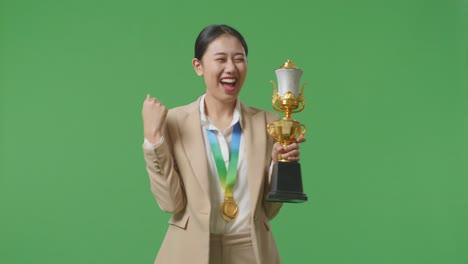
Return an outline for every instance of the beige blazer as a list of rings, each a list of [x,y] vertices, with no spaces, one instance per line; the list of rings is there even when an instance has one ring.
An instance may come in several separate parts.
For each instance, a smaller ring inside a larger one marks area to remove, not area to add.
[[[161,210],[174,214],[169,221],[169,227],[156,259],[155,264],[180,264],[184,263],[209,264],[210,220],[211,207],[209,189],[208,165],[202,131],[198,99],[197,101],[185,106],[175,108],[170,110],[167,117],[167,122],[163,144],[152,150],[144,149],[144,154],[151,185],[151,189]],[[248,183],[251,200],[251,220],[252,239],[255,255],[258,264],[273,264],[280,263],[277,247],[272,234],[269,221],[277,214],[282,204],[265,202],[264,197],[269,190],[269,171],[273,142],[266,131],[266,124],[277,119],[277,115],[241,104],[243,133],[247,151],[246,156],[248,163]]]

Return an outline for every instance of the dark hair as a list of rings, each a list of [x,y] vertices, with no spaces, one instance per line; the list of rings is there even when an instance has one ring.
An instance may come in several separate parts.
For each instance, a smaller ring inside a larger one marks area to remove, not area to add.
[[[196,40],[195,45],[195,58],[200,60],[204,54],[209,44],[218,37],[224,34],[228,34],[234,36],[239,40],[243,47],[245,51],[246,57],[248,54],[248,49],[247,44],[244,39],[242,35],[235,29],[229,26],[225,25],[211,25],[204,28],[199,34]]]

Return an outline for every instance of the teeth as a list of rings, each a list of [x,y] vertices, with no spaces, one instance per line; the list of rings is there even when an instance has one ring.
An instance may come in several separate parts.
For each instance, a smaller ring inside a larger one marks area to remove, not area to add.
[[[224,78],[226,79],[222,79],[221,81],[227,83],[235,83],[236,81],[236,79],[234,78]]]

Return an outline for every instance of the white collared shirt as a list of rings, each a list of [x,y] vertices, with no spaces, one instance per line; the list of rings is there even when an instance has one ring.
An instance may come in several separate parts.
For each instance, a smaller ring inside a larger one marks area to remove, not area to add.
[[[239,98],[237,100],[233,115],[233,118],[228,128],[221,132],[211,121],[205,112],[205,95],[203,95],[200,101],[200,119],[208,164],[209,169],[208,174],[210,186],[211,218],[210,216],[210,232],[217,234],[237,233],[244,232],[250,232],[250,216],[251,212],[250,203],[250,196],[247,175],[247,164],[244,134],[242,131],[239,153],[236,182],[233,191],[233,197],[239,208],[239,213],[236,219],[229,223],[222,218],[220,209],[221,205],[224,200],[224,191],[220,183],[214,158],[211,151],[211,147],[209,142],[207,129],[214,130],[227,168],[229,165],[229,151],[232,135],[234,125],[239,121],[242,128],[242,115]],[[157,145],[150,143],[146,138],[144,141],[144,148],[153,149],[159,146],[165,140],[162,137],[160,141]]]
[[[250,195],[248,186],[247,171],[247,163],[245,145],[245,141],[242,133],[241,137],[238,162],[237,167],[237,172],[236,183],[233,190],[233,197],[239,208],[239,213],[236,219],[229,223],[222,218],[220,209],[221,205],[224,200],[224,191],[221,186],[215,162],[209,141],[207,129],[214,131],[220,146],[220,147],[227,169],[229,165],[229,151],[232,135],[234,125],[238,122],[242,125],[242,116],[239,99],[237,101],[232,120],[230,124],[224,131],[220,131],[211,121],[205,112],[205,95],[203,95],[200,101],[200,112],[201,122],[206,152],[209,168],[210,195],[211,205],[211,213],[210,232],[218,234],[246,232],[250,232]]]

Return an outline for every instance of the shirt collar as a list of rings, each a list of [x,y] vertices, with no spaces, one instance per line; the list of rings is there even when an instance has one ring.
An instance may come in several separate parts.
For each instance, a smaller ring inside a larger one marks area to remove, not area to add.
[[[199,108],[201,120],[201,125],[206,128],[210,130],[218,130],[215,125],[211,122],[210,118],[206,115],[205,108],[205,98],[206,94],[203,94],[200,101],[200,108]],[[239,98],[237,98],[236,103],[236,105],[233,113],[233,117],[230,125],[228,126],[230,127],[234,126],[237,122],[239,122],[242,128],[242,114],[240,102]]]

